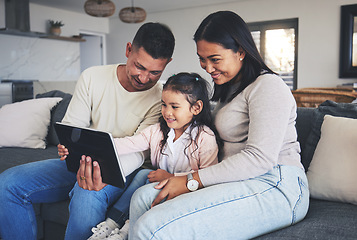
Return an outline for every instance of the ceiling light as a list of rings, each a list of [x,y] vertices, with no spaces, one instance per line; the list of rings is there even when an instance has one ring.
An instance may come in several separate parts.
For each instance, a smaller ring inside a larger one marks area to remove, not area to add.
[[[115,6],[113,2],[109,0],[87,0],[84,5],[84,9],[86,13],[92,16],[97,17],[108,17],[114,14],[115,10]]]
[[[120,10],[119,15],[120,20],[126,23],[138,23],[143,22],[146,18],[146,14],[145,10],[139,7],[134,7],[133,0],[132,1],[132,5],[131,7],[127,7]]]

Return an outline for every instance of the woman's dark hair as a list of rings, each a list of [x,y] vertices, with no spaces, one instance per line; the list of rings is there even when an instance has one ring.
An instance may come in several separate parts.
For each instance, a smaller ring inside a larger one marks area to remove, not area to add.
[[[229,102],[241,92],[259,76],[262,72],[276,74],[268,67],[267,67],[259,53],[247,25],[241,17],[235,13],[230,11],[220,11],[213,13],[206,17],[199,26],[194,35],[194,40],[196,43],[201,40],[213,43],[217,43],[227,49],[230,49],[236,53],[241,49],[246,52],[242,67],[234,80],[221,85],[214,84],[214,94],[211,100],[216,101]],[[240,76],[240,84],[237,90],[233,94],[229,95],[229,90],[232,83]]]
[[[183,72],[172,76],[166,82],[163,87],[163,91],[168,90],[180,93],[184,95],[192,107],[199,99],[203,102],[203,106],[202,110],[198,115],[194,115],[191,123],[192,125],[191,131],[196,127],[198,127],[198,133],[195,139],[187,146],[186,145],[185,151],[193,142],[196,146],[196,150],[198,149],[196,141],[200,133],[204,131],[203,126],[205,125],[211,129],[215,134],[216,139],[219,149],[221,148],[221,141],[214,125],[211,113],[211,109],[209,97],[209,87],[208,82],[204,79],[197,73],[191,73]],[[160,144],[161,152],[163,155],[163,149],[167,141],[168,135],[170,129],[167,124],[162,115],[159,120],[160,124],[160,128],[163,134],[163,139]],[[192,132],[190,132],[192,138]]]

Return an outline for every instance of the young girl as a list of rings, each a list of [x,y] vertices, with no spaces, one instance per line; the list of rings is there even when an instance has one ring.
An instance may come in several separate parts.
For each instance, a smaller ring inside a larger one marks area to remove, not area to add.
[[[114,139],[118,154],[126,154],[150,149],[152,165],[158,169],[154,171],[147,169],[141,170],[135,177],[133,181],[125,192],[109,212],[106,220],[92,229],[93,235],[88,239],[127,239],[128,229],[128,224],[124,224],[128,217],[129,204],[131,197],[135,190],[143,185],[147,182],[159,182],[173,176],[186,175],[190,173],[217,163],[218,146],[219,142],[213,123],[210,111],[210,105],[207,86],[207,82],[197,74],[193,73],[180,73],[169,78],[163,87],[162,98],[162,115],[158,123],[147,128],[138,134],[130,137],[120,138]]]

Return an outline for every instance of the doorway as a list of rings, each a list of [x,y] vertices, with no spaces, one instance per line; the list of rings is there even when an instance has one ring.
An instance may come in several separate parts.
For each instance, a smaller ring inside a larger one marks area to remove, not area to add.
[[[92,32],[88,31],[81,31],[80,33],[83,39],[87,40],[85,41],[80,43],[80,68],[81,72],[87,68],[93,66],[102,65],[106,65],[106,47],[105,34]]]

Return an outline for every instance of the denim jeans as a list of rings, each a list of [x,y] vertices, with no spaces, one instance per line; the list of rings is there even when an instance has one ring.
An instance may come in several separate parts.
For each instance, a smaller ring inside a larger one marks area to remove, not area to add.
[[[307,212],[309,203],[309,194],[308,185],[305,173],[302,169],[292,166],[278,166],[267,173],[255,178],[242,181],[219,184],[207,187],[194,192],[183,194],[171,200],[162,203],[150,209],[150,205],[160,191],[153,188],[156,183],[146,185],[135,191],[130,204],[130,226],[129,239],[166,239],[228,239],[249,239],[293,224],[303,219]]]
[[[89,191],[81,188],[76,184],[76,174],[68,171],[65,162],[58,159],[50,159],[26,164],[14,167],[3,172],[0,176],[0,235],[4,240],[29,239],[37,239],[37,226],[34,209],[32,203],[48,203],[60,201],[68,199],[71,190],[70,216],[67,228],[66,239],[87,239],[91,234],[90,228],[99,222],[104,220],[106,211],[109,206],[120,197],[124,189],[117,188],[109,185],[100,191]],[[133,173],[127,177],[127,184],[129,184],[134,175]]]
[[[115,221],[119,226],[120,227],[122,227],[127,219],[129,219],[129,207],[131,198],[134,192],[139,188],[147,183],[148,183],[147,175],[153,170],[149,169],[140,169],[135,176],[130,185],[129,185],[125,191],[121,196],[108,211],[107,216],[108,217]]]

